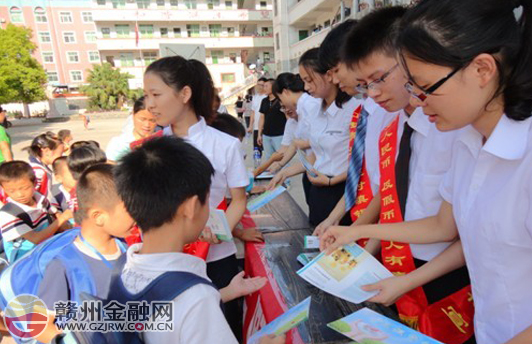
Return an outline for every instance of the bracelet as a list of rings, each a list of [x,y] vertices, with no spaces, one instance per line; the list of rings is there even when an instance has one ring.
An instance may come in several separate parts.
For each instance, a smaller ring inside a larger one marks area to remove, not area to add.
[[[328,185],[330,188],[331,184],[331,177],[329,177],[329,185]]]

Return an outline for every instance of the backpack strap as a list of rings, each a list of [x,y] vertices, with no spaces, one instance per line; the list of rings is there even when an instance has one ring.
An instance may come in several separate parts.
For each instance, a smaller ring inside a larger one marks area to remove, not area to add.
[[[70,291],[70,300],[80,302],[82,301],[80,294],[84,292],[95,296],[97,291],[94,281],[91,270],[89,265],[83,257],[83,255],[75,246],[74,241],[69,245],[65,246],[57,256],[57,257],[61,262],[65,269],[65,270]]]

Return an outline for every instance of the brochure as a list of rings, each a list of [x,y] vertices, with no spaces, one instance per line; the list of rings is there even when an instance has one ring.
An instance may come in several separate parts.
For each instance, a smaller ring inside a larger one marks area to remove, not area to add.
[[[371,292],[367,292],[361,289],[362,286],[375,283],[383,279],[394,276],[382,264],[369,253],[356,244],[351,244],[337,249],[332,254],[328,255],[322,252],[308,264],[297,272],[305,280],[315,286],[333,295],[353,303],[360,303],[365,301],[376,295],[377,291]]]
[[[282,186],[279,186],[274,189],[269,191],[267,191],[259,196],[248,202],[247,207],[247,208],[250,212],[254,212],[256,211],[265,205],[270,202],[286,190],[286,188]]]
[[[304,248],[307,249],[319,249],[320,241],[319,237],[318,236],[314,236],[308,235],[304,237]]]
[[[258,180],[266,179],[270,179],[274,178],[275,174],[268,171],[266,171],[254,178]]]
[[[301,263],[304,266],[314,259],[314,258],[320,254],[319,252],[314,252],[310,253],[302,253],[297,256],[297,261]]]
[[[328,326],[338,332],[360,343],[364,344],[368,343],[375,344],[443,344],[436,340],[418,332],[400,323],[390,319],[368,308],[364,308],[336,321],[329,323]]]
[[[257,344],[262,336],[273,334],[280,335],[295,327],[308,319],[311,301],[311,297],[306,298],[306,299],[290,309],[256,332],[248,339],[247,344]]]
[[[216,234],[217,238],[222,241],[232,241],[233,239],[232,233],[230,228],[224,211],[217,209],[212,209],[211,207],[208,221],[205,227],[209,227],[211,229],[212,233]]]
[[[313,170],[313,165],[307,160],[306,155],[303,151],[298,149],[297,153],[300,160],[307,172],[313,177],[317,177],[317,174],[311,170]]]

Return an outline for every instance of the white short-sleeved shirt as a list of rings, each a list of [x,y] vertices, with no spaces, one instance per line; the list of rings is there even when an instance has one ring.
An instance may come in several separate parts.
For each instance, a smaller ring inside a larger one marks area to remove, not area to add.
[[[298,117],[298,126],[296,130],[296,138],[304,140],[310,140],[310,123],[322,110],[322,100],[318,98],[315,98],[306,93],[303,93],[298,100],[296,104],[296,110]]]
[[[333,102],[324,112],[323,108],[319,113],[309,120],[310,124],[310,142],[312,150],[316,156],[316,160],[314,165],[314,169],[323,174],[329,176],[337,176],[347,171],[348,165],[348,158],[350,125],[354,111],[358,106],[362,104],[361,100],[352,98],[340,108]]]
[[[379,192],[380,184],[379,155],[379,140],[381,132],[389,123],[395,119],[399,112],[389,113],[381,107],[370,98],[367,98],[364,102],[363,107],[368,113],[367,125],[365,143],[365,157],[366,168],[370,182],[372,191],[374,195]]]
[[[220,308],[220,293],[210,285],[198,284],[185,291],[173,300],[173,318],[174,328],[173,332],[144,332],[143,337],[144,341],[149,344],[170,343],[185,344],[225,343],[232,344],[237,342]],[[179,253],[137,254],[143,244],[134,244],[127,250],[127,261],[121,275],[122,281],[126,289],[131,293],[139,293],[152,281],[167,271],[180,271],[192,273],[209,280],[206,271],[206,263],[201,259],[191,255]]]
[[[471,280],[475,307],[475,330],[477,342],[481,344],[504,343],[532,325],[532,117],[522,121],[515,121],[503,116],[485,144],[483,146],[483,137],[472,127],[466,128],[454,145],[452,164],[441,185],[440,191],[444,199],[452,204],[454,217],[460,236]]]
[[[289,146],[292,142],[294,139],[296,130],[298,125],[298,121],[292,118],[288,118],[286,122],[283,137],[281,143],[281,145],[285,146]]]
[[[259,130],[260,110],[261,105],[262,101],[267,96],[264,94],[255,94],[252,99],[252,104],[251,108],[254,112],[254,122],[253,124],[254,130]]]
[[[197,123],[189,128],[188,135],[184,139],[203,153],[209,160],[213,166],[215,173],[212,179],[209,202],[210,207],[214,208],[218,207],[225,197],[230,188],[235,188],[246,187],[249,183],[249,179],[241,151],[240,140],[222,132],[207,125],[202,116]],[[236,245],[231,241],[210,246],[207,262],[217,261],[236,253]],[[170,126],[164,129],[163,134],[171,136],[174,135]]]
[[[129,132],[123,132],[121,135],[113,137],[108,144],[106,151],[106,155],[107,159],[114,161],[118,161],[122,157],[131,151],[130,143],[135,141],[136,139],[133,133],[133,129]]]

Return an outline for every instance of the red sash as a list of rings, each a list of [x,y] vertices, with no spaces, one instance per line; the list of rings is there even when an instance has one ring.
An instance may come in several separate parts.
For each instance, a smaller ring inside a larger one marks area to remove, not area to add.
[[[422,287],[417,288],[404,295],[396,303],[401,320],[411,327],[423,333],[447,344],[462,344],[474,334],[473,323],[474,308],[470,285],[459,291],[433,304],[429,305]],[[403,221],[395,183],[395,160],[397,149],[397,132],[399,120],[399,116],[382,131],[379,142],[381,206],[380,223],[394,223]],[[382,262],[395,275],[402,275],[407,274],[416,269],[412,253],[409,244],[387,241],[382,241]]]
[[[373,197],[373,191],[372,193],[369,177],[366,168],[365,158],[364,160],[358,186],[357,197],[353,206],[350,211],[351,220],[354,222],[359,218],[363,211],[367,208]],[[351,161],[351,154],[355,139],[358,122],[362,108],[362,104],[354,110],[350,126],[350,133],[349,150],[348,161]],[[358,241],[359,244],[364,248],[368,240],[366,238]]]

